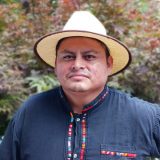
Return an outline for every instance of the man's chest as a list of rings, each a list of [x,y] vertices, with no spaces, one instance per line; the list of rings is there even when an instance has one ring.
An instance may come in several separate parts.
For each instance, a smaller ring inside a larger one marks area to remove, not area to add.
[[[116,121],[111,121],[105,118],[97,118],[96,116],[91,118],[88,116],[77,116],[72,119],[64,119],[60,122],[52,123],[55,121],[49,121],[45,120],[40,126],[37,121],[32,123],[33,127],[30,130],[23,132],[22,138],[21,149],[21,156],[23,160],[42,160],[47,159],[52,160],[74,160],[72,159],[79,160],[126,160],[128,159],[139,160],[143,159],[142,154],[143,150],[140,150],[137,143],[138,133],[133,129],[134,125],[132,126]],[[144,152],[145,155],[145,149]]]

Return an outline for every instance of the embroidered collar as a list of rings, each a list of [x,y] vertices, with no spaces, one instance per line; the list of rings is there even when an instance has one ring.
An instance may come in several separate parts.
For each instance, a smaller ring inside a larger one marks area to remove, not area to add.
[[[105,86],[102,92],[91,102],[83,107],[82,113],[84,113],[95,108],[96,108],[103,102],[109,91],[108,87],[106,86]],[[72,109],[65,95],[64,94],[62,87],[59,87],[59,90],[60,96],[63,101],[63,102],[69,111],[72,112]]]

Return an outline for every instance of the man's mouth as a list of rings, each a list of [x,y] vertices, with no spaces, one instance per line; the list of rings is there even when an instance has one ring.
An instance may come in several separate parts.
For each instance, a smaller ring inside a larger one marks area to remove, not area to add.
[[[79,74],[71,73],[66,77],[73,79],[71,78],[76,79],[90,78],[89,77],[89,76],[85,74]]]

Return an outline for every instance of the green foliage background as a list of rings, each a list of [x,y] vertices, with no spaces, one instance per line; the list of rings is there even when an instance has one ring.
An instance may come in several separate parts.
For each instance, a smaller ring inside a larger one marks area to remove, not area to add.
[[[104,24],[107,30],[107,34],[120,40],[126,44],[132,53],[132,63],[127,70],[122,73],[112,77],[110,77],[108,84],[136,96],[155,103],[160,103],[160,32],[160,9],[159,11],[160,1],[156,0],[98,0],[100,1],[94,0],[46,0],[40,1],[36,0],[28,1],[27,5],[17,0],[0,0],[0,82],[0,135],[2,135],[9,121],[22,102],[30,95],[52,88],[58,84],[58,83],[52,69],[42,64],[33,52],[33,45],[39,37],[47,33],[48,33],[60,30],[70,15],[75,10],[89,10],[97,16]]]

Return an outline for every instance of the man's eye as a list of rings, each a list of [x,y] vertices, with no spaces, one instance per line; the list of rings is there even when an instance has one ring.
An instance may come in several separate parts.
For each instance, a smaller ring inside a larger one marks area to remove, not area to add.
[[[63,56],[63,59],[66,60],[70,60],[74,59],[74,56],[70,55],[67,55]]]
[[[88,60],[94,60],[96,57],[93,55],[85,55],[85,59]]]

